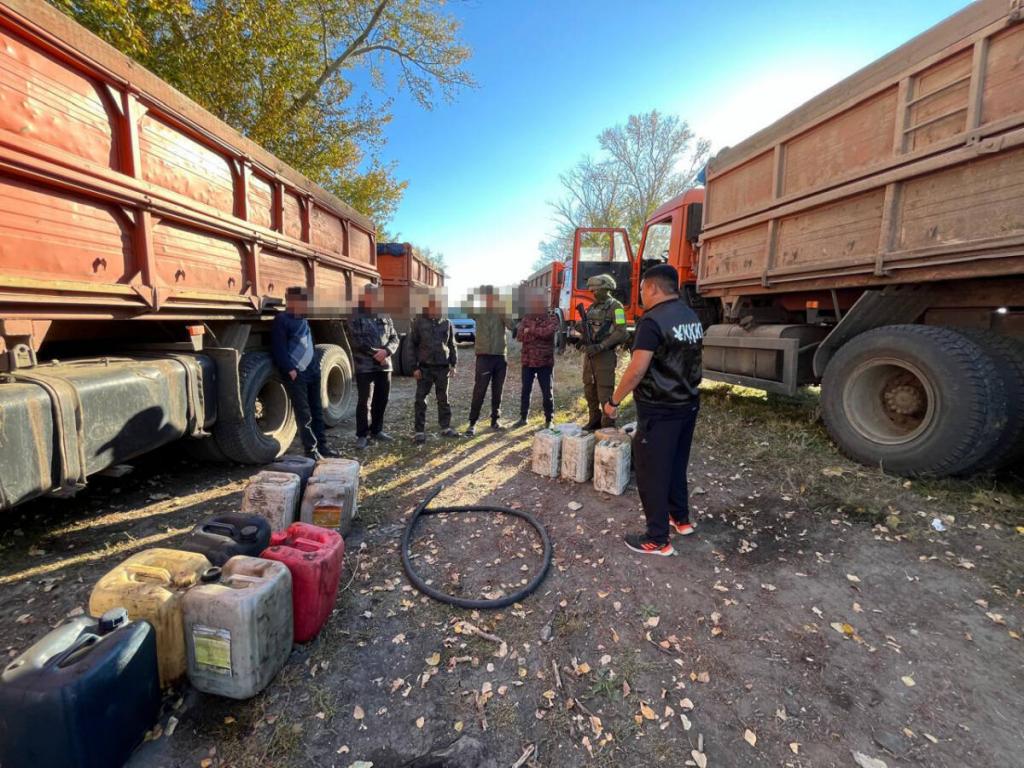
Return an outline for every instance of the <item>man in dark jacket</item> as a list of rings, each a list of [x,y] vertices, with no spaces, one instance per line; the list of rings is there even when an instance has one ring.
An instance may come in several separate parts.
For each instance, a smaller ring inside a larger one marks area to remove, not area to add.
[[[300,437],[307,455],[316,458],[338,456],[336,452],[330,449],[327,442],[323,417],[321,386],[321,373],[310,328],[305,316],[308,310],[308,293],[304,287],[291,287],[286,290],[286,310],[275,317],[271,329],[271,350],[274,361],[283,379],[295,412]]]
[[[416,366],[413,375],[417,383],[414,410],[414,441],[421,444],[425,442],[426,398],[433,387],[436,393],[439,426],[443,437],[456,438],[458,434],[451,426],[452,413],[448,398],[449,379],[456,374],[457,352],[452,323],[442,313],[440,299],[434,294],[430,294],[425,311],[413,320],[408,340],[411,345]]]
[[[543,400],[543,410],[545,418],[545,428],[550,428],[554,410],[552,387],[552,377],[554,362],[554,342],[560,325],[557,317],[549,312],[545,292],[527,290],[526,295],[526,314],[517,324],[516,337],[521,344],[521,384],[520,419],[513,427],[526,427],[534,379],[539,382]]]
[[[399,347],[399,338],[389,315],[376,313],[379,288],[372,284],[366,286],[356,309],[348,323],[348,332],[354,359],[358,398],[356,414],[356,448],[365,450],[369,439],[386,441],[392,438],[382,430],[384,417],[389,398],[392,366],[391,359]],[[372,389],[372,406],[369,403]]]
[[[685,535],[693,533],[694,527],[689,518],[687,468],[693,434],[699,407],[699,386],[702,375],[702,326],[696,314],[678,295],[679,280],[677,271],[667,263],[649,268],[643,275],[641,292],[645,313],[637,326],[631,361],[610,401],[603,405],[605,416],[615,418],[619,404],[632,391],[637,408],[638,428],[632,443],[637,484],[647,523],[646,533],[626,535],[625,542],[630,549],[640,553],[666,556],[674,554],[669,532]]]

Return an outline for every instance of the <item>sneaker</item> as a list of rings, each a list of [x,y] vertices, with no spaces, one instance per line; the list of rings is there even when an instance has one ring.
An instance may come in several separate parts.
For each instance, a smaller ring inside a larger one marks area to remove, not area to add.
[[[377,441],[388,442],[393,441],[394,438],[386,432],[381,431],[377,433],[370,435],[370,439]]]
[[[521,418],[511,426],[513,429],[517,429],[522,428],[527,426],[527,418]]]
[[[425,433],[421,432],[416,432],[413,439],[416,444],[422,444],[426,442],[426,437]]]
[[[465,431],[464,435],[468,437],[474,437],[476,434],[476,429],[475,424],[470,424],[466,431]]]
[[[693,534],[695,532],[696,526],[689,522],[680,523],[670,519],[670,527],[676,534],[685,536]]]
[[[671,556],[675,554],[675,550],[672,546],[671,542],[664,544],[660,544],[651,539],[645,534],[628,534],[624,538],[627,547],[637,553],[662,556]]]
[[[505,431],[508,427],[499,421],[492,421],[490,428],[493,431]]]
[[[341,458],[341,453],[329,447],[324,447],[319,449],[319,453],[322,458]]]
[[[441,436],[448,438],[456,438],[460,437],[459,433],[451,427],[448,427],[441,431]]]
[[[362,436],[358,437],[356,442],[355,447],[360,450],[368,448],[369,441],[366,436]]]

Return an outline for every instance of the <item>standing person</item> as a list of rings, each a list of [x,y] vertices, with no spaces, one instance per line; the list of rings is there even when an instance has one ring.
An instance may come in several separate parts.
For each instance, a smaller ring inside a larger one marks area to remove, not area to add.
[[[451,426],[452,413],[448,397],[449,380],[456,374],[457,352],[452,323],[442,315],[441,304],[435,293],[430,294],[425,311],[414,319],[409,337],[416,365],[413,375],[417,383],[414,410],[414,439],[417,444],[425,443],[426,397],[434,387],[437,402],[438,420],[442,437],[457,438],[458,434]]]
[[[589,324],[593,344],[584,347],[583,380],[589,415],[589,419],[584,429],[589,430],[615,426],[614,418],[602,413],[601,404],[610,400],[615,384],[615,375],[617,360],[616,348],[628,338],[624,306],[610,294],[617,286],[611,275],[603,274],[588,278],[587,286],[594,294],[595,299],[580,322]]]
[[[554,411],[552,384],[555,338],[560,325],[557,317],[549,312],[545,294],[532,291],[526,295],[526,314],[517,324],[516,337],[522,344],[521,357],[521,383],[520,420],[513,426],[517,428],[526,426],[529,411],[534,379],[539,382],[543,400],[543,410],[545,418],[545,428],[550,428]]]
[[[354,359],[358,399],[356,414],[356,447],[363,450],[367,447],[369,439],[387,441],[392,439],[383,429],[384,416],[389,400],[392,367],[391,358],[399,347],[399,338],[390,315],[376,313],[380,291],[377,286],[370,284],[365,287],[355,311],[347,324]],[[369,403],[372,390],[372,405]]]
[[[483,312],[470,313],[476,324],[474,386],[471,403],[467,436],[473,436],[476,432],[476,423],[479,418],[488,386],[491,390],[491,410],[490,419],[491,429],[496,431],[505,429],[500,420],[500,407],[507,370],[507,349],[506,330],[514,329],[514,324],[498,305],[493,286],[482,286],[480,290],[484,303]]]
[[[338,456],[337,452],[330,449],[326,439],[321,394],[321,371],[316,356],[312,334],[306,316],[308,312],[308,293],[305,287],[289,287],[286,291],[286,309],[274,318],[271,328],[271,349],[272,357],[282,377],[296,416],[299,434],[307,455],[315,459]]]
[[[640,290],[646,312],[638,325],[630,363],[612,397],[604,406],[604,412],[614,419],[622,399],[632,391],[637,410],[638,428],[632,443],[637,483],[647,523],[646,533],[627,535],[624,540],[630,549],[639,553],[665,556],[674,554],[669,532],[685,535],[693,533],[688,504],[687,467],[699,405],[698,387],[702,376],[702,349],[703,329],[696,314],[678,295],[678,272],[671,265],[663,264],[649,268],[644,274]]]

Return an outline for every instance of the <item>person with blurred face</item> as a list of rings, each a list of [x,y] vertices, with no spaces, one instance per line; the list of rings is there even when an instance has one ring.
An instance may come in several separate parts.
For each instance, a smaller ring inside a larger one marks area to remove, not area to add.
[[[500,420],[500,410],[504,384],[507,372],[507,347],[506,330],[514,329],[514,324],[499,304],[494,287],[487,285],[480,288],[484,304],[482,311],[468,313],[476,322],[474,386],[472,395],[467,436],[475,435],[477,422],[480,416],[488,386],[491,392],[490,427],[496,431],[505,429]]]
[[[366,286],[359,300],[357,308],[347,323],[349,337],[354,360],[358,398],[356,414],[356,448],[365,449],[370,439],[382,441],[392,440],[383,430],[384,418],[389,399],[392,367],[391,358],[399,347],[399,338],[390,315],[377,313],[379,298],[379,288],[371,284]]]
[[[410,331],[409,338],[415,363],[413,376],[417,383],[414,408],[414,442],[421,444],[426,441],[425,427],[426,419],[426,396],[434,389],[437,402],[439,424],[442,436],[455,439],[459,435],[451,426],[452,412],[448,397],[449,381],[456,374],[457,360],[457,350],[452,323],[443,315],[441,301],[435,292],[430,292],[424,312],[415,318]]]
[[[299,435],[307,455],[317,459],[324,457],[334,457],[339,455],[329,447],[326,439],[321,388],[321,370],[314,346],[313,336],[306,316],[308,312],[308,293],[305,287],[297,286],[286,289],[286,309],[274,318],[271,328],[271,355],[281,375],[296,415]]]
[[[521,357],[521,384],[520,419],[513,427],[520,428],[527,425],[534,379],[540,383],[546,428],[550,428],[554,411],[552,383],[555,338],[560,326],[558,318],[549,311],[546,291],[527,290],[525,302],[525,314],[518,324],[516,330],[516,338],[522,344]]]

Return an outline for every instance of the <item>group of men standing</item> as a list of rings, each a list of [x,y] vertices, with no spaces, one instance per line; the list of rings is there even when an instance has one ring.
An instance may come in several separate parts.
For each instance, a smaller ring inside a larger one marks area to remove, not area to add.
[[[616,387],[617,348],[629,339],[625,307],[611,295],[616,286],[610,275],[596,275],[587,281],[594,298],[570,340],[583,351],[583,385],[588,408],[587,430],[614,426],[622,400],[632,392],[639,422],[632,442],[637,484],[647,521],[646,532],[625,536],[626,545],[635,552],[664,556],[674,554],[670,534],[689,535],[694,529],[689,516],[686,470],[698,410],[703,330],[695,313],[679,295],[679,273],[666,263],[646,270],[639,289],[645,312],[637,324],[629,365]],[[540,294],[526,293],[524,315],[515,323],[501,308],[493,287],[480,290],[481,310],[471,315],[476,321],[474,384],[466,436],[474,436],[490,389],[490,428],[498,432],[507,428],[501,421],[501,401],[508,367],[506,331],[512,331],[522,345],[520,417],[513,427],[526,426],[534,381],[540,385],[546,428],[551,426],[554,410],[552,386],[555,340],[561,326]],[[366,448],[370,440],[392,440],[382,428],[390,391],[391,359],[400,346],[392,318],[377,311],[377,287],[366,287],[347,325],[354,360],[358,398],[356,421],[357,448]],[[288,290],[286,310],[273,325],[273,355],[295,405],[304,447],[314,457],[333,455],[325,439],[319,388],[319,372],[310,329],[304,317],[306,296],[303,288]],[[414,441],[425,443],[427,398],[434,391],[442,437],[457,438],[448,391],[459,361],[452,323],[444,315],[438,296],[431,294],[422,313],[413,318],[407,342],[411,346],[415,380]]]

